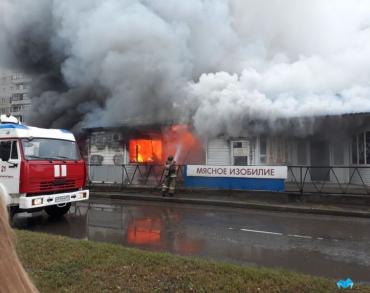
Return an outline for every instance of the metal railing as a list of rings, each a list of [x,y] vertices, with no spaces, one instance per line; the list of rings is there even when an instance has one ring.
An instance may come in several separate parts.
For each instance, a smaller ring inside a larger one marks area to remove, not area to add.
[[[363,194],[370,195],[370,167],[360,166],[288,166],[288,177],[286,181],[286,191],[294,192],[307,193],[336,194]]]
[[[288,176],[285,189],[287,192],[310,193],[333,194],[363,194],[370,195],[370,167],[360,166],[308,166],[299,165],[295,166],[288,166]],[[164,178],[164,165],[142,164],[108,165],[100,165],[88,164],[89,174],[89,183],[94,184],[114,185],[123,187],[135,186],[158,187],[162,185]],[[177,169],[177,185],[183,187],[185,171],[185,165],[179,165]]]
[[[121,185],[122,187],[127,186],[148,186],[157,187],[162,185],[164,178],[164,165],[146,164],[137,164],[115,165],[102,165],[88,164],[89,178],[89,183],[92,184],[96,183],[105,184]],[[185,166],[183,165],[177,165],[177,175],[176,179],[178,185],[182,186],[185,172],[184,170]]]

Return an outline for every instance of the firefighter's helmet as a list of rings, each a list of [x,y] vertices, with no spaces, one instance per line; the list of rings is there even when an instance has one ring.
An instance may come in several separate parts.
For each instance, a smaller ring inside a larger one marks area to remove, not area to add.
[[[168,156],[168,160],[167,158],[168,161],[173,161],[174,157],[172,155]]]

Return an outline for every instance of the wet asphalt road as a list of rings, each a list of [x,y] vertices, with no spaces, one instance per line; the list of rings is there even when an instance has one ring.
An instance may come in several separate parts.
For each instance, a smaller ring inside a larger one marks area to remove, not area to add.
[[[230,262],[271,267],[281,267],[301,272],[340,279],[349,277],[356,282],[370,282],[370,220],[366,219],[312,215],[301,215],[292,213],[270,212],[231,208],[210,207],[173,204],[126,201],[92,200],[88,203],[81,203],[71,209],[69,214],[63,219],[51,220],[44,213],[20,214],[13,219],[13,226],[17,228],[62,235],[89,240],[109,242],[156,251],[164,251],[184,255],[196,255]]]

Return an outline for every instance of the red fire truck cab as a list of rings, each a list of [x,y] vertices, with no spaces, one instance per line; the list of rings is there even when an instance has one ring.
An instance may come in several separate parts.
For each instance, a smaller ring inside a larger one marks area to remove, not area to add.
[[[71,132],[61,129],[44,129],[20,124],[16,118],[8,115],[0,115],[0,191],[11,211],[31,212],[43,209],[51,216],[56,217],[61,216],[68,212],[72,202],[87,200],[89,196],[89,190],[85,189],[87,175],[85,163],[81,156],[74,136]]]

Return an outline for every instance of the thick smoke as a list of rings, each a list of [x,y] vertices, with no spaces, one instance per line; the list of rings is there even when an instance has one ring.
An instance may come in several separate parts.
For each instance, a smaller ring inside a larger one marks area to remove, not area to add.
[[[32,120],[40,125],[63,127],[109,126],[122,123],[165,122],[175,119],[192,122],[199,134],[211,136],[222,134],[239,135],[249,126],[262,127],[257,121],[264,121],[268,128],[284,127],[286,119],[331,114],[370,111],[370,3],[366,0],[318,0],[306,1],[284,0],[190,0],[186,1],[112,0],[0,0],[0,66],[17,66],[35,75]]]

